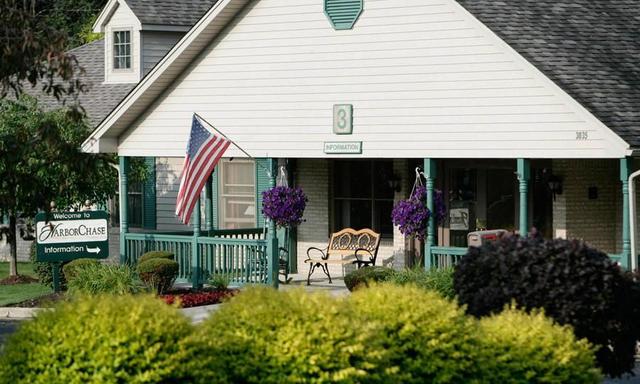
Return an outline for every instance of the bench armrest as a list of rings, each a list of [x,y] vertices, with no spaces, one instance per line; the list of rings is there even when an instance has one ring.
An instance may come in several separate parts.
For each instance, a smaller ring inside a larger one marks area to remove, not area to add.
[[[357,264],[358,268],[362,266],[375,265],[375,258],[374,254],[370,251],[366,249],[362,248],[357,248],[354,254],[356,258],[356,259],[353,264]],[[364,256],[368,256],[370,260],[363,260],[361,255],[358,254],[363,253],[364,253]]]
[[[307,260],[312,260],[311,252],[320,253],[322,261],[328,259],[328,255],[327,252],[328,248],[322,249],[314,247],[311,247],[307,249]]]

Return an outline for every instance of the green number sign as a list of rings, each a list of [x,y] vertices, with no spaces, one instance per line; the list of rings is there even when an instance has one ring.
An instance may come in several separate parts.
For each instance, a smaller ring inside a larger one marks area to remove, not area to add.
[[[79,258],[91,258],[102,259],[107,258],[109,253],[108,240],[108,214],[103,211],[82,211],[80,212],[65,212],[39,213],[36,217],[36,235],[37,261],[44,262],[60,262],[73,260]]]
[[[353,116],[353,105],[343,104],[345,105],[334,105],[333,110],[333,133],[342,135],[346,134],[352,134],[353,124],[352,126]]]

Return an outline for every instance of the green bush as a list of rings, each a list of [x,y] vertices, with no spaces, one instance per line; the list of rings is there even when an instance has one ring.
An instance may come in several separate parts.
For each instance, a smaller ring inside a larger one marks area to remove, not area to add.
[[[158,294],[162,294],[171,289],[177,277],[179,269],[179,266],[177,262],[164,258],[152,258],[138,264],[138,274],[147,287]]]
[[[317,383],[354,382],[364,373],[353,367],[349,355],[355,353],[366,353],[357,342],[357,326],[341,312],[341,303],[325,294],[309,294],[302,290],[278,291],[262,287],[253,287],[245,290],[233,298],[207,319],[189,341],[188,345],[199,358],[190,363],[189,370],[201,374],[197,383],[293,383],[310,382]]]
[[[68,282],[68,290],[71,295],[96,295],[105,294],[122,295],[135,293],[140,291],[140,284],[134,271],[129,267],[125,265],[121,266],[115,265],[96,263],[98,264],[87,264],[74,268],[75,277]]]
[[[356,354],[352,359],[355,367],[367,372],[365,383],[467,383],[477,379],[479,374],[477,360],[478,351],[477,330],[475,322],[455,303],[440,297],[437,293],[412,286],[403,287],[389,284],[385,284],[355,291],[348,301],[352,312],[350,316],[364,345],[363,355]]]
[[[392,269],[387,267],[377,266],[366,266],[346,274],[344,280],[346,287],[351,291],[353,291],[361,286],[369,286],[370,283],[381,282],[387,281],[396,272]]]
[[[47,286],[53,289],[53,272],[51,263],[43,262],[36,262],[36,256],[37,248],[35,240],[31,245],[30,251],[30,255],[29,260],[33,263],[33,267],[34,271],[38,277],[40,284]],[[60,285],[62,289],[66,289],[66,285],[67,283],[63,273],[63,268],[66,263],[60,263],[58,264],[60,280]]]
[[[87,265],[95,265],[100,263],[95,259],[84,258],[80,258],[72,261],[64,265],[62,269],[63,271],[64,277],[66,281],[70,281],[75,278],[76,270],[83,267]]]
[[[174,260],[175,256],[174,253],[166,251],[149,251],[151,252],[147,252],[140,256],[136,263],[140,264],[151,259],[156,259],[158,258],[163,259]]]
[[[522,309],[543,308],[546,314],[560,324],[572,325],[577,338],[586,338],[597,348],[596,355],[598,363],[605,374],[616,376],[632,370],[635,364],[636,345],[640,337],[640,284],[611,260],[606,254],[588,246],[582,241],[550,240],[513,236],[478,247],[471,247],[458,264],[454,273],[454,287],[460,303],[466,305],[468,313],[479,317],[499,312],[513,301]]]
[[[569,327],[556,325],[540,311],[527,314],[510,307],[499,314],[481,319],[479,323],[481,346],[485,359],[481,366],[484,371],[483,380],[488,383],[600,383],[602,379],[600,372],[595,366],[594,350],[585,339],[577,340]]]
[[[231,280],[228,274],[223,274],[219,273],[217,274],[212,274],[208,282],[211,287],[217,290],[227,290]]]
[[[182,342],[192,331],[191,323],[173,308],[154,298],[137,296],[101,296],[87,297],[62,304],[52,311],[39,312],[33,321],[25,322],[9,340],[3,353],[0,357],[0,382],[16,384],[135,383],[184,383],[193,381],[188,372],[183,369],[187,361],[198,358],[184,348]]]
[[[453,299],[455,296],[455,291],[453,287],[453,268],[442,268],[427,270],[420,268],[415,268],[398,271],[387,280],[397,285],[403,285],[412,284],[424,289],[436,291],[442,296],[449,299]]]

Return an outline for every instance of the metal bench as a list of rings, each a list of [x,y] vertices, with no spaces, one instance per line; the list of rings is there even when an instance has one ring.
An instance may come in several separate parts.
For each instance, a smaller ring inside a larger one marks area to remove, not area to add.
[[[366,266],[375,265],[380,241],[381,235],[369,229],[356,230],[351,228],[346,228],[331,235],[328,247],[324,249],[313,247],[308,248],[305,263],[309,263],[310,267],[307,281],[307,285],[310,285],[310,278],[317,267],[320,267],[329,279],[329,283],[332,283],[328,265],[333,264],[345,265],[348,264],[355,264],[359,268]]]

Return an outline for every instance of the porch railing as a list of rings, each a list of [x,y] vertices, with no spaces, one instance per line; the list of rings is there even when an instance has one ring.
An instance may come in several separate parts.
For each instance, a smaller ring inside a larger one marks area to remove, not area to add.
[[[142,254],[149,251],[168,251],[173,253],[179,266],[178,281],[183,282],[193,281],[194,263],[197,263],[198,281],[206,280],[211,274],[225,274],[233,284],[268,284],[268,261],[267,248],[268,242],[264,237],[264,229],[211,231],[198,237],[186,232],[180,234],[172,233],[124,233],[125,247],[125,262],[133,266]],[[198,253],[194,259],[194,251]]]
[[[467,247],[450,247],[434,246],[430,248],[431,266],[437,268],[445,268],[454,266],[467,252]]]

